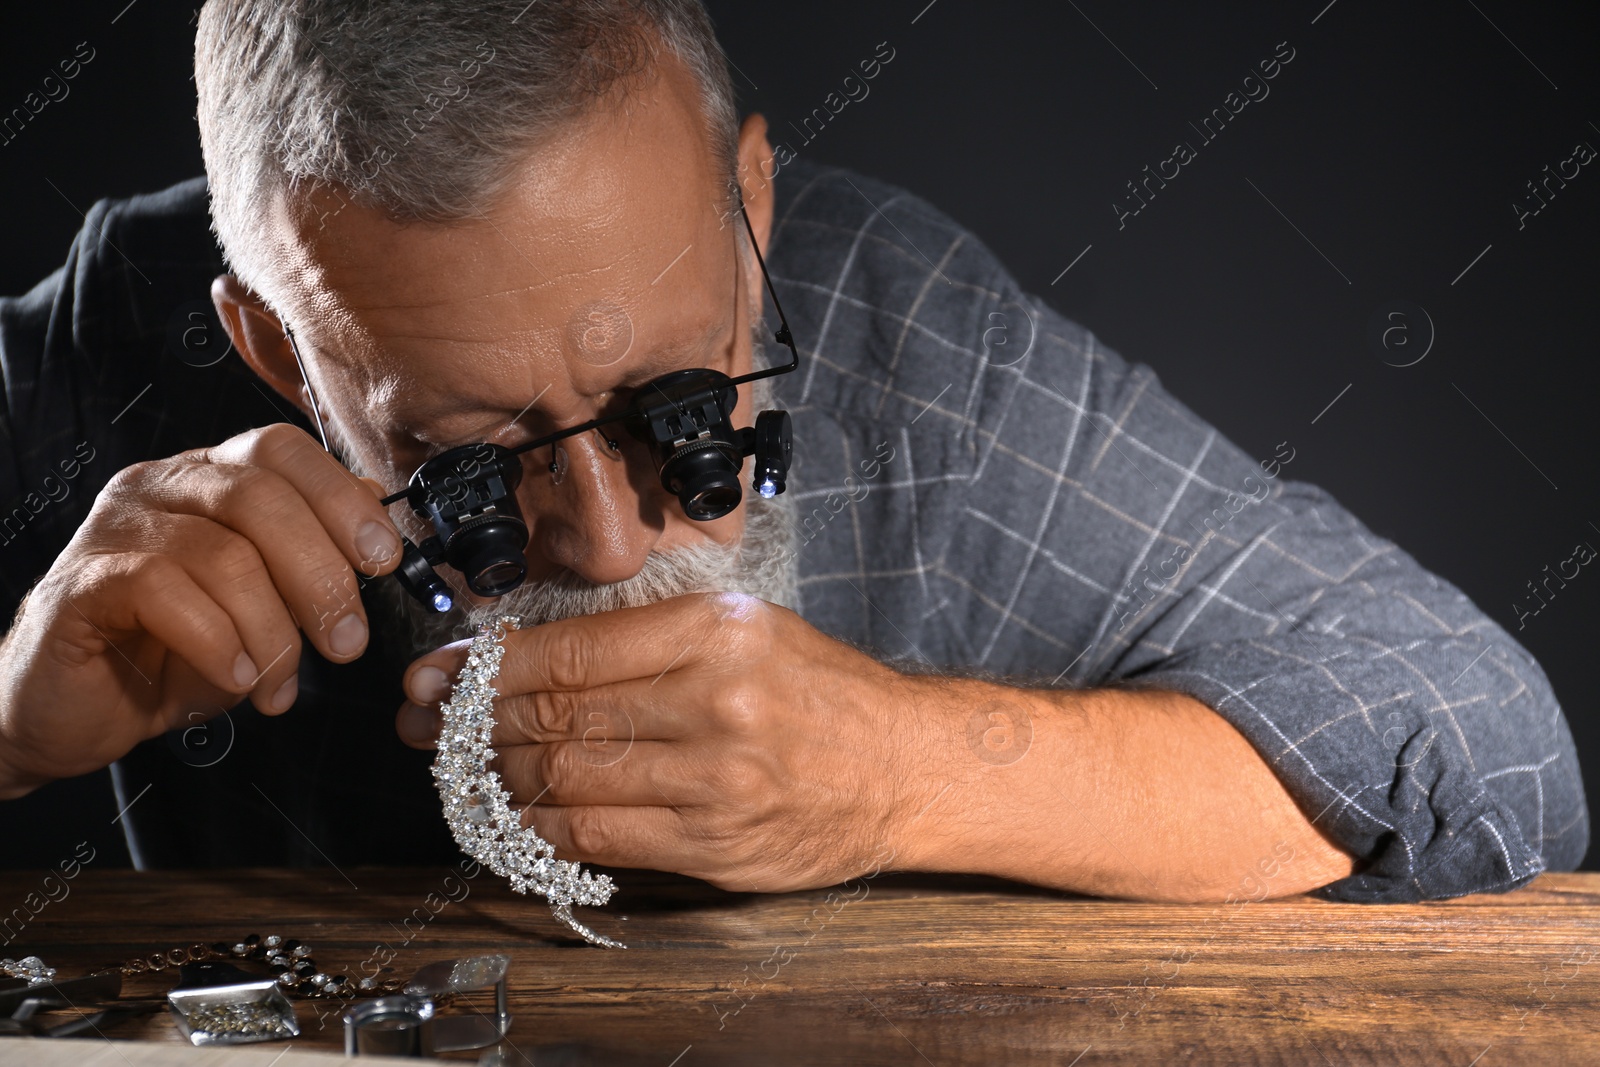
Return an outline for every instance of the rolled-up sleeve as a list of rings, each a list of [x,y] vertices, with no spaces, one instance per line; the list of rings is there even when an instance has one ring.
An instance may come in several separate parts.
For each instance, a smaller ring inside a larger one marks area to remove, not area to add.
[[[1254,460],[1165,390],[1150,367],[1126,361],[1034,298],[1012,290],[1006,303],[1031,309],[1039,340],[1026,362],[988,369],[974,430],[976,465],[962,505],[969,529],[955,531],[946,559],[973,559],[967,586],[986,591],[998,619],[972,651],[984,666],[1008,670],[1070,660],[1055,684],[1154,687],[1189,694],[1217,711],[1253,744],[1316,826],[1360,860],[1356,874],[1321,889],[1322,896],[1349,901],[1400,902],[1514,888],[1546,869],[1574,869],[1588,848],[1588,815],[1573,741],[1549,680],[1531,654],[1460,591],[1366,526],[1317,485],[1295,478],[1295,460],[1316,446],[1311,433],[1282,442],[1271,456]]]
[[[1545,673],[1524,648],[1453,586],[1428,572],[1396,545],[1375,536],[1327,493],[1309,484],[1281,480],[1256,514],[1232,519],[1238,545],[1193,557],[1198,565],[1177,595],[1155,608],[1123,663],[1128,679],[1191,695],[1218,711],[1257,748],[1317,826],[1364,862],[1358,873],[1322,889],[1323,895],[1344,901],[1397,902],[1514,888],[1547,868],[1571,869],[1581,860],[1588,840],[1587,813],[1572,740]],[[1257,632],[1246,636],[1222,620],[1229,615],[1251,620]]]

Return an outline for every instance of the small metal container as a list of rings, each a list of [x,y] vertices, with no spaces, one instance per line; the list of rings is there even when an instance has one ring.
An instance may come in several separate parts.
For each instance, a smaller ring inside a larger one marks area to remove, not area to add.
[[[405,987],[405,994],[433,998],[494,988],[495,994],[495,1012],[492,1018],[480,1012],[468,1015],[452,1015],[440,1019],[434,1037],[434,1050],[440,1052],[468,1050],[482,1048],[501,1040],[509,1030],[512,1022],[507,999],[507,972],[512,958],[503,954],[490,954],[441,961],[422,967]]]
[[[180,1031],[195,1045],[236,1044],[295,1038],[301,1033],[295,1009],[274,979],[265,979],[225,985],[173,990],[166,995]]]
[[[343,1017],[345,1032],[345,1049],[347,1056],[392,1056],[417,1058],[431,1056],[434,1051],[435,1012],[433,1002],[425,996],[401,994],[364,1001],[347,1010]]]

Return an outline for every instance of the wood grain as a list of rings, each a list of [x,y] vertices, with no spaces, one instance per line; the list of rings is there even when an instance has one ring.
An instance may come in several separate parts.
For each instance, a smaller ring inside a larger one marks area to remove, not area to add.
[[[586,911],[585,921],[628,942],[626,952],[588,947],[560,930],[541,901],[517,896],[486,871],[471,879],[444,868],[155,872],[83,871],[66,899],[46,905],[0,954],[38,954],[66,974],[175,945],[277,932],[311,942],[319,965],[358,974],[376,969],[375,946],[389,946],[402,976],[431,960],[484,951],[512,954],[513,1046],[539,1063],[783,1064],[1128,1063],[1497,1065],[1600,1062],[1600,874],[1545,875],[1520,891],[1418,905],[1341,905],[1304,897],[1216,906],[1130,903],[1088,899],[982,878],[888,875],[833,890],[778,895],[728,894],[690,879],[639,871],[612,871],[622,888],[608,909]],[[302,1048],[341,1046],[339,1016],[301,1001]],[[180,1041],[168,1016],[157,1015],[108,1028],[109,1037]],[[0,873],[0,904],[37,892],[43,874]],[[154,977],[128,981],[128,994],[156,994],[166,988]]]
[[[112,1039],[89,1042],[38,1038],[8,1038],[0,1046],[0,1064],[22,1067],[350,1067],[351,1061],[341,1052],[305,1050],[277,1043],[196,1048],[177,1044],[158,1044]],[[414,1067],[418,1060],[375,1056],[361,1059],[362,1067]]]

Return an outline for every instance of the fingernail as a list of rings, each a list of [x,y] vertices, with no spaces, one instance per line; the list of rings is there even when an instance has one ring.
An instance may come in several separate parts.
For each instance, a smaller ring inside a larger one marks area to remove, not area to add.
[[[241,652],[236,659],[233,670],[233,674],[237,685],[241,687],[249,687],[255,682],[260,673],[253,661],[246,652]]]
[[[293,704],[297,696],[298,690],[298,675],[292,675],[278,689],[270,700],[270,704],[273,709],[280,712],[288,710]]]
[[[449,681],[447,675],[440,669],[429,665],[418,669],[413,676],[409,687],[412,698],[420,703],[433,703],[443,699],[449,691]]]
[[[361,555],[363,561],[382,564],[399,552],[399,542],[392,531],[379,522],[369,521],[358,530],[355,539],[356,548]]]
[[[348,615],[335,626],[329,636],[329,646],[337,655],[353,655],[363,647],[367,634],[366,625],[358,615]]]
[[[437,741],[439,727],[437,714],[428,709],[412,704],[405,704],[397,716],[397,731],[404,740],[412,743],[421,744]]]

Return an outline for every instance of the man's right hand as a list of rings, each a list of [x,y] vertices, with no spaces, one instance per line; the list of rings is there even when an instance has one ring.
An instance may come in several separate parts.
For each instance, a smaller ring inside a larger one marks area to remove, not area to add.
[[[217,716],[247,697],[263,714],[280,714],[295,702],[302,631],[323,656],[338,663],[356,659],[367,646],[368,628],[355,577],[386,574],[399,564],[401,543],[374,484],[358,479],[304,432],[285,423],[245,432],[217,446],[127,467],[101,491],[84,523],[29,596],[0,649],[0,798],[17,797],[49,781],[104,768],[143,740]]]

